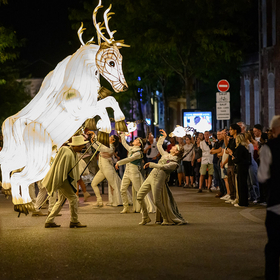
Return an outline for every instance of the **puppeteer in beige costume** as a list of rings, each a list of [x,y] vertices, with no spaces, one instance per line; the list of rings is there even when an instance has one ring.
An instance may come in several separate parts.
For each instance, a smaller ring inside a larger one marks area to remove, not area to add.
[[[109,140],[110,144],[110,147],[106,147],[106,146],[96,141],[93,146],[96,150],[100,145],[99,150],[100,152],[98,162],[99,170],[92,181],[91,184],[97,198],[97,206],[102,207],[103,205],[102,198],[99,191],[98,184],[107,178],[108,184],[108,198],[109,202],[108,205],[113,206],[117,206],[122,205],[122,201],[120,192],[121,180],[116,171],[113,165],[112,157],[115,151],[115,147],[114,143],[118,140],[118,136],[112,135]]]
[[[170,153],[164,151],[162,147],[166,134],[163,130],[161,130],[162,136],[158,139],[157,147],[161,155],[161,158],[157,164],[152,162],[145,164],[146,169],[148,167],[153,168],[153,169],[148,177],[144,182],[141,187],[137,195],[137,199],[141,205],[142,211],[142,222],[138,223],[143,226],[151,221],[148,215],[146,204],[144,200],[147,193],[152,190],[155,205],[162,215],[163,219],[162,225],[187,224],[187,223],[180,214],[171,192],[167,184],[168,179],[171,172],[175,170],[178,166],[178,157],[179,153],[183,153],[178,145],[173,146]],[[156,222],[160,222],[158,219]]]
[[[129,209],[129,202],[127,194],[127,190],[131,182],[132,184],[133,212],[137,212],[139,213],[141,209],[140,205],[137,200],[137,194],[144,180],[144,179],[141,173],[141,162],[143,157],[143,153],[141,147],[143,147],[143,140],[140,138],[136,138],[133,142],[133,146],[128,145],[125,138],[125,134],[121,134],[121,142],[124,147],[128,152],[127,158],[121,160],[116,163],[116,170],[120,166],[126,164],[126,168],[121,182],[121,194],[124,208],[120,213],[126,213],[130,212]],[[153,213],[157,210],[149,194],[145,198],[147,206],[147,210],[149,213]]]
[[[51,167],[49,171],[45,177],[42,181],[42,185],[47,191],[49,195],[53,195],[53,193],[57,190],[59,195],[58,200],[55,204],[45,223],[45,228],[57,227],[61,226],[54,223],[54,219],[60,211],[66,199],[68,199],[71,216],[70,228],[78,227],[78,228],[86,226],[80,224],[78,220],[78,198],[76,194],[77,186],[77,182],[80,178],[79,173],[79,166],[77,163],[78,159],[77,152],[81,151],[87,141],[84,141],[83,136],[73,136],[72,139],[72,143],[69,143],[70,147],[62,146],[57,154]]]

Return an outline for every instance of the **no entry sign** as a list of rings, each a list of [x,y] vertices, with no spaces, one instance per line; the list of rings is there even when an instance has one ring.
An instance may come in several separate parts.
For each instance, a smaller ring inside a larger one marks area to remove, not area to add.
[[[220,92],[224,92],[228,91],[230,86],[228,81],[226,80],[220,80],[217,85],[217,87]]]

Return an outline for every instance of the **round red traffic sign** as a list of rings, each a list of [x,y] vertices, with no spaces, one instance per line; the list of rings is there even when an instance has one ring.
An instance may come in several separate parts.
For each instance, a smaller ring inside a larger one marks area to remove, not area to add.
[[[217,85],[218,90],[221,92],[225,92],[229,90],[230,86],[228,81],[226,80],[220,80]]]

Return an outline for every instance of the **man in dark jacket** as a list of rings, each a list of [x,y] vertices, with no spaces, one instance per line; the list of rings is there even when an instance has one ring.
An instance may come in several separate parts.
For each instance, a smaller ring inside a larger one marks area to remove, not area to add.
[[[279,162],[280,154],[280,114],[272,118],[270,126],[274,137],[274,139],[268,141],[260,150],[260,165],[258,171],[258,180],[262,183],[267,182],[267,212],[265,224],[266,226],[268,241],[265,248],[265,275],[267,280],[279,279],[279,270],[280,248],[280,237],[279,239],[280,231],[280,184],[279,180],[280,160]]]

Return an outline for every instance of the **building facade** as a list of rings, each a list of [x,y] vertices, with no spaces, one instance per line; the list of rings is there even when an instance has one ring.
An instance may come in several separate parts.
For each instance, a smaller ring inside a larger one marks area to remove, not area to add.
[[[275,114],[280,114],[280,40],[280,2],[276,0],[259,0],[259,23],[258,27],[259,35],[259,53],[251,54],[241,68],[241,87],[240,91],[241,97],[241,119],[250,127],[257,123],[261,124],[268,129],[270,121]]]

